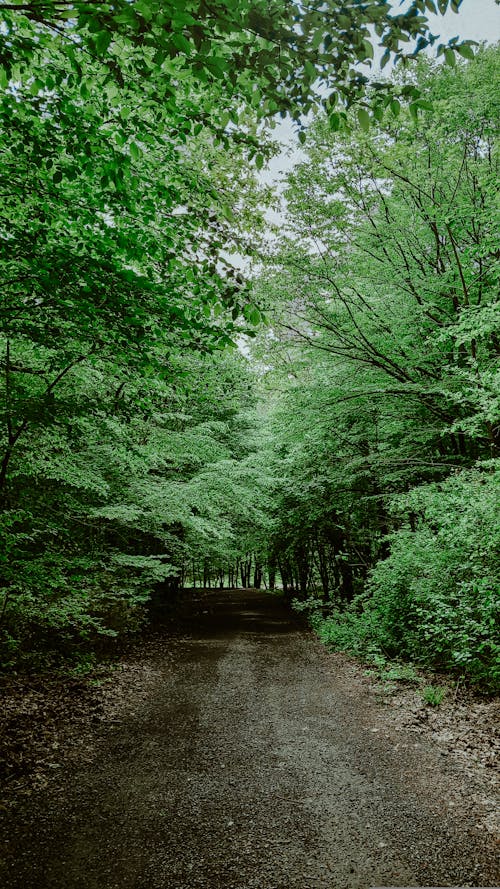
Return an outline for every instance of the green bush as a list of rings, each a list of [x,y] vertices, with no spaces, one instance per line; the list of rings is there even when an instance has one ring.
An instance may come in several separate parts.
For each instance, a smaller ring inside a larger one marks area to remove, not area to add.
[[[374,656],[382,654],[382,650],[377,638],[372,622],[372,614],[368,611],[360,610],[362,596],[357,598],[347,609],[343,610],[334,607],[326,617],[315,613],[310,620],[311,625],[323,642],[333,649],[348,651],[358,656],[369,659]]]
[[[120,565],[113,558],[94,560],[90,557],[69,557],[54,549],[47,549],[45,553],[27,558],[24,551],[11,561],[8,587],[4,587],[0,610],[2,614],[0,625],[0,668],[5,669],[21,666],[36,669],[54,665],[61,660],[79,660],[89,650],[116,636],[139,629],[146,617],[145,604],[151,594],[156,576],[156,561],[152,559],[154,571],[148,573],[145,565]]]
[[[334,649],[348,651],[367,660],[385,662],[393,658],[406,659],[426,667],[453,672],[493,690],[500,685],[500,558],[500,471],[490,461],[477,469],[460,472],[443,482],[419,487],[394,501],[394,518],[401,527],[390,535],[390,556],[377,563],[370,576],[366,591],[343,610],[333,606],[326,615],[317,599],[300,603],[300,609],[307,612],[311,625],[325,643]]]
[[[376,629],[374,637],[387,652],[411,659],[423,664],[465,675],[472,679],[494,686],[500,682],[500,634],[499,630],[500,578],[500,471],[486,463],[482,468],[458,473],[444,482],[418,487],[397,501],[396,510],[400,518],[411,513],[414,530],[406,524],[390,536],[391,556],[377,564],[372,572],[368,589],[372,596],[366,607]]]

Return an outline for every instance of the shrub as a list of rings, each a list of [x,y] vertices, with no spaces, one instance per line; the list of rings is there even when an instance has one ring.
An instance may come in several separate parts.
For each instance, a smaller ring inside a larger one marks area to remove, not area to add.
[[[369,589],[372,597],[366,607],[376,628],[375,637],[388,652],[410,658],[423,664],[459,673],[492,686],[498,685],[500,678],[500,644],[499,621],[500,563],[498,556],[500,541],[500,471],[486,464],[483,468],[461,472],[442,483],[418,487],[397,501],[396,508],[399,515],[411,513],[417,520],[413,531],[407,524],[391,535],[391,556],[377,564],[371,574]]]
[[[427,667],[449,671],[494,690],[500,686],[500,558],[500,471],[490,461],[475,469],[460,472],[443,482],[417,487],[393,503],[394,517],[401,527],[390,535],[390,556],[377,563],[371,573],[365,593],[359,596],[344,610],[332,607],[326,617],[317,599],[300,603],[300,610],[307,612],[311,624],[323,641],[334,649],[348,651],[369,660],[384,663],[391,658],[403,658]]]

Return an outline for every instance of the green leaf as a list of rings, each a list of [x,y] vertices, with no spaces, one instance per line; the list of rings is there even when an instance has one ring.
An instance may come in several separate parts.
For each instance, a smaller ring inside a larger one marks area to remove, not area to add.
[[[374,57],[374,50],[373,46],[371,42],[367,40],[366,40],[364,41],[363,42],[363,46],[365,57],[366,58],[372,60]]]
[[[98,32],[94,38],[94,42],[95,48],[98,54],[102,55],[106,52],[109,47],[112,40],[112,33],[107,30],[103,30]]]
[[[432,102],[424,99],[417,99],[415,103],[414,103],[418,108],[423,110],[432,111],[434,110],[434,106]]]
[[[136,161],[140,159],[141,153],[140,149],[138,146],[135,142],[131,142],[129,145],[129,153],[132,159]]]
[[[464,58],[468,60],[472,60],[475,58],[475,54],[472,48],[469,44],[464,43],[456,46],[456,51]]]
[[[264,158],[262,154],[257,154],[255,158],[255,163],[257,170],[261,170],[263,168],[264,164]]]
[[[331,130],[335,132],[339,131],[341,124],[341,118],[338,112],[334,112],[329,115],[328,119],[329,125]]]
[[[383,54],[381,58],[380,65],[383,70],[384,66],[388,63],[391,57],[391,53],[389,49],[386,49]]]
[[[171,40],[172,43],[177,50],[188,55],[190,54],[193,48],[192,44],[181,33],[177,33],[172,35]]]
[[[324,40],[324,36],[325,36],[323,28],[319,28],[313,36],[312,45],[313,49],[318,49]]]
[[[318,75],[318,73],[313,63],[308,60],[307,59],[304,65],[304,70],[307,76],[311,81],[315,81]]]
[[[219,78],[223,78],[228,69],[228,65],[226,60],[222,57],[211,56],[205,60],[204,63],[205,68],[209,70],[212,74]]]
[[[362,129],[366,132],[368,132],[370,128],[370,116],[366,109],[360,107],[357,112],[358,121]]]
[[[44,88],[44,84],[41,80],[37,78],[33,82],[30,86],[30,93],[34,96],[38,95],[40,91]]]

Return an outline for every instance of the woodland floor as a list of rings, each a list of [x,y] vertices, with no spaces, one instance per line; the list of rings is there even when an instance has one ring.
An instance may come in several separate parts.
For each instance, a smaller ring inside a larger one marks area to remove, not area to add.
[[[87,680],[8,680],[5,687],[5,743],[7,776],[2,807],[3,862],[0,871],[2,889],[257,889],[363,889],[370,886],[494,886],[500,884],[499,836],[495,823],[493,722],[497,704],[459,692],[435,712],[425,707],[414,690],[384,687],[360,665],[341,655],[329,654],[277,598],[248,590],[201,597],[191,619],[175,631],[163,629],[128,654],[113,672]]]

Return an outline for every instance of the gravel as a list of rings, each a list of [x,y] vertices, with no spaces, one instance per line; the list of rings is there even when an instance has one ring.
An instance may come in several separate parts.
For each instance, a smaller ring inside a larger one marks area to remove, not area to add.
[[[152,643],[145,642],[140,663],[124,663],[102,694],[105,718],[81,732],[82,756],[61,756],[48,783],[5,807],[4,856],[0,879],[3,889],[215,889],[362,889],[372,886],[494,886],[500,883],[500,863],[495,832],[486,828],[475,781],[430,733],[415,733],[411,722],[418,710],[410,701],[406,725],[374,693],[374,681],[348,659],[327,653],[277,597],[250,591],[235,591],[202,598],[180,634],[163,633]]]

